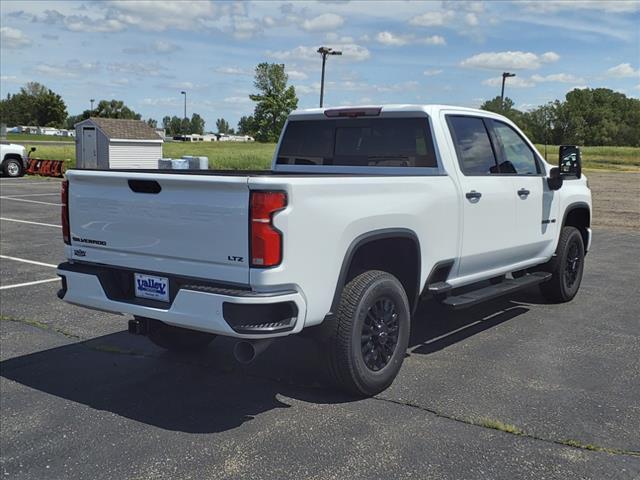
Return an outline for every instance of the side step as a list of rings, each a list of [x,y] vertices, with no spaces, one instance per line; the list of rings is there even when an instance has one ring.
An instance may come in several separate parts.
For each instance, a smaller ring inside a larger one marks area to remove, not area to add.
[[[453,309],[461,309],[473,306],[479,303],[495,298],[512,293],[518,290],[526,288],[546,281],[550,279],[552,275],[546,272],[536,272],[528,274],[516,279],[507,279],[498,284],[488,286],[457,295],[451,295],[442,301],[443,304]]]

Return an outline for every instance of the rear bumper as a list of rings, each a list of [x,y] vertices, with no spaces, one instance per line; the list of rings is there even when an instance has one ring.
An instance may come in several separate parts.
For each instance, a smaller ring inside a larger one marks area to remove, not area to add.
[[[302,295],[296,291],[277,292],[267,294],[254,292],[247,290],[236,290],[194,285],[184,285],[176,287],[169,304],[160,304],[154,301],[147,301],[120,295],[109,281],[108,268],[81,264],[64,263],[58,266],[57,274],[62,277],[62,288],[58,296],[66,302],[85,307],[114,313],[127,314],[159,320],[171,325],[230,337],[254,339],[276,337],[297,333],[303,328],[306,312],[306,304]]]

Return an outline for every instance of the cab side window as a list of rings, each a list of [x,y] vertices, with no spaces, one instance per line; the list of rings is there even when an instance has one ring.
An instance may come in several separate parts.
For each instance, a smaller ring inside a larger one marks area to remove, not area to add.
[[[499,121],[493,120],[491,123],[501,154],[500,173],[510,173],[520,175],[536,175],[540,173],[539,166],[535,154],[529,146],[523,139],[511,126]]]
[[[486,127],[482,118],[478,117],[447,115],[447,120],[452,137],[455,145],[459,163],[464,174],[468,176],[481,176],[494,174],[498,173],[497,162]]]

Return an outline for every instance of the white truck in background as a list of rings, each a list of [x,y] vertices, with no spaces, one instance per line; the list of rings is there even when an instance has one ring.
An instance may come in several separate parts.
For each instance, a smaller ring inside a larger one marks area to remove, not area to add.
[[[3,174],[8,177],[19,177],[23,176],[28,166],[29,157],[26,149],[23,145],[8,143],[0,143],[0,158],[1,160],[0,167]],[[29,153],[35,151],[35,147],[32,147]]]
[[[241,361],[250,361],[274,339],[317,325],[335,382],[357,395],[373,395],[389,386],[399,371],[408,345],[411,318],[421,298],[432,296],[451,308],[463,308],[537,284],[548,299],[564,303],[577,295],[591,238],[591,192],[580,168],[580,152],[575,146],[562,149],[560,167],[549,166],[517,126],[502,116],[485,111],[438,105],[402,105],[297,111],[290,115],[276,150],[271,171],[119,171],[69,170],[62,191],[62,223],[68,261],[57,267],[62,280],[60,299],[90,308],[133,315],[129,331],[145,334],[157,345],[176,350],[203,348],[217,335],[239,338],[234,354]]]

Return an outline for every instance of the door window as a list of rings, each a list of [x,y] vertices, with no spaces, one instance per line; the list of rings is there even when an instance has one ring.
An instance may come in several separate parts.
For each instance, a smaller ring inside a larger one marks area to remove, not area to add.
[[[493,130],[502,154],[502,158],[500,164],[500,172],[522,175],[537,175],[540,171],[533,151],[517,132],[510,126],[496,120],[492,121]]]
[[[492,147],[488,133],[482,118],[478,117],[456,116],[447,116],[448,125],[455,145],[460,166],[464,174],[470,176],[477,176],[488,175],[498,173],[496,158]]]

